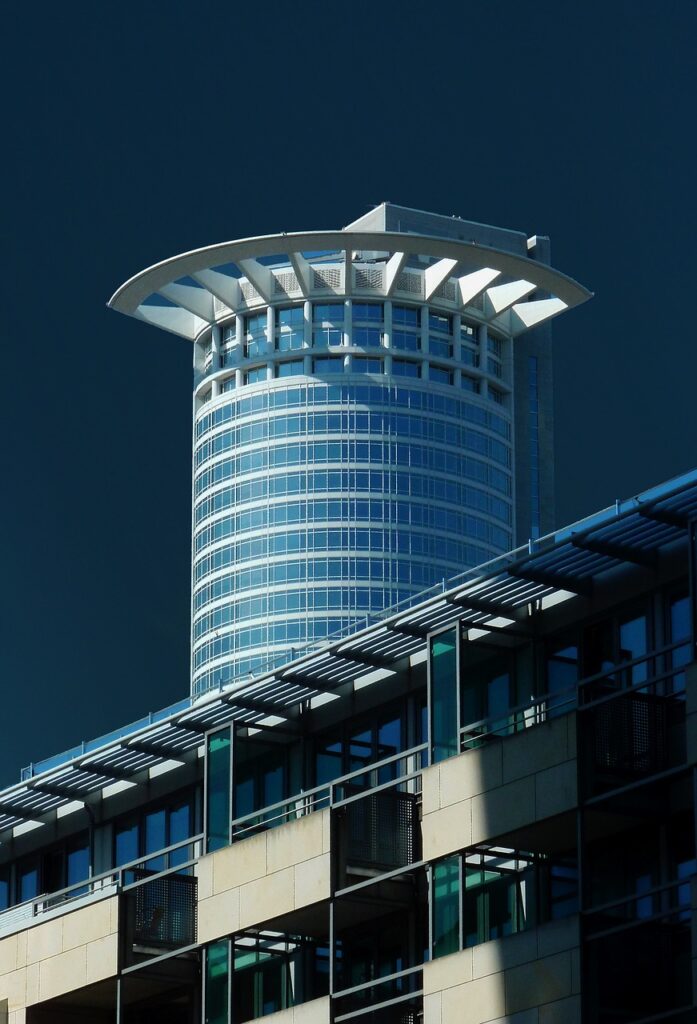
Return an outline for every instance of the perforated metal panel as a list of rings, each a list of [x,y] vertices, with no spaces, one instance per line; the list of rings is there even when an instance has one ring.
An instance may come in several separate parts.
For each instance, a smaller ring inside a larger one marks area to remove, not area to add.
[[[423,293],[422,282],[423,280],[421,275],[408,273],[403,271],[398,275],[395,287],[397,291],[406,292],[421,297]]]
[[[300,291],[300,287],[296,275],[293,271],[279,271],[274,276],[274,294],[287,294],[291,292]]]
[[[365,867],[388,871],[412,863],[418,859],[417,844],[416,798],[414,794],[389,790],[368,795],[362,799],[346,805],[343,818],[346,838],[346,867]]]
[[[355,267],[355,284],[358,289],[372,290],[381,291],[383,287],[383,281],[384,271],[382,267],[377,266],[365,268]]]
[[[157,877],[127,892],[126,897],[132,903],[133,919],[133,944],[142,946],[172,949],[189,945],[197,942],[197,878],[178,874]],[[146,872],[137,872],[140,877],[148,877]]]
[[[341,289],[341,272],[339,268],[325,267],[313,270],[313,287],[318,290],[327,289]]]

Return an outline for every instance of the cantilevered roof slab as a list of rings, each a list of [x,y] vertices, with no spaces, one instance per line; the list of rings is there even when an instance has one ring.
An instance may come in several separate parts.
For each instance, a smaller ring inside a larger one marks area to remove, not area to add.
[[[394,232],[349,230],[321,231],[262,236],[227,242],[181,254],[145,269],[124,283],[114,294],[107,305],[120,312],[147,321],[193,341],[215,321],[262,304],[288,303],[288,287],[297,291],[299,297],[326,296],[327,290],[339,295],[400,296],[441,305],[445,309],[466,310],[484,294],[473,315],[513,336],[565,310],[586,301],[592,293],[566,275],[530,257],[463,240]],[[171,306],[150,304],[153,296],[165,296]],[[219,272],[225,267],[236,269],[238,277]],[[187,278],[199,287],[180,283]],[[330,270],[335,275],[328,286]]]

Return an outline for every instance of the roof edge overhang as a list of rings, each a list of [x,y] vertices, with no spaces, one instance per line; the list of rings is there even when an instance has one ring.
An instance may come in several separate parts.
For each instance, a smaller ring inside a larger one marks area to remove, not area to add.
[[[470,242],[409,233],[374,231],[370,232],[331,230],[268,235],[225,242],[186,252],[150,266],[129,279],[117,289],[108,302],[108,307],[132,317],[146,299],[170,283],[213,267],[279,254],[340,250],[388,251],[433,256],[440,259],[452,259],[473,270],[486,266],[505,274],[522,276],[540,290],[554,294],[570,308],[587,301],[594,294],[572,278],[536,260]]]

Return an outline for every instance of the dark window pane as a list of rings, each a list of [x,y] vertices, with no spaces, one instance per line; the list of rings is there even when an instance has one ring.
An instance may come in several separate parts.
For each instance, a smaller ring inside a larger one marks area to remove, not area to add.
[[[76,845],[69,847],[67,855],[67,875],[66,884],[71,885],[83,881],[89,877],[89,848],[86,838],[80,845]]]
[[[169,815],[169,835],[167,845],[174,845],[185,840],[191,836],[192,832],[190,803],[188,801],[172,808]],[[175,866],[186,861],[190,856],[192,849],[188,846],[183,846],[178,850],[172,851],[169,855],[169,866]]]
[[[459,752],[459,738],[457,706],[456,643],[456,629],[451,629],[435,637],[431,642],[431,759],[434,764]]]
[[[128,823],[117,825],[115,832],[114,843],[114,854],[115,852],[114,865],[117,867],[130,862],[136,860],[140,854],[139,843],[139,827],[136,821]]]
[[[35,861],[27,864],[19,864],[17,871],[17,902],[23,902],[34,898],[39,895],[39,874],[38,865]]]
[[[205,1024],[228,1024],[229,984],[229,945],[226,939],[208,946],[206,952],[205,993]]]
[[[148,813],[145,818],[145,852],[150,853],[160,851],[167,845],[166,834],[166,814],[164,808]],[[146,868],[155,871],[160,871],[165,868],[165,858],[161,856],[147,861]]]
[[[230,729],[225,729],[208,736],[207,765],[207,853],[228,845],[231,819],[230,794]]]
[[[433,947],[432,954],[434,958],[456,952],[459,948],[460,910],[460,858],[456,856],[433,865]]]

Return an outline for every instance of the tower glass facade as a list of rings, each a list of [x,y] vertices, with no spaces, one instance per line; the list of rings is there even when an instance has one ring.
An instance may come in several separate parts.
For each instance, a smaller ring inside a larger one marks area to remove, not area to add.
[[[112,306],[186,337],[194,343],[193,543],[192,548],[192,693],[200,694],[247,678],[343,631],[360,627],[385,610],[506,551],[540,524],[540,467],[525,460],[521,494],[535,493],[537,502],[515,500],[521,470],[514,444],[516,425],[516,337],[586,296],[580,286],[533,259],[537,242],[518,234],[384,205],[340,232],[277,236],[217,246],[167,261],[130,280],[112,299]],[[535,398],[536,431],[551,435],[551,400],[539,388]],[[531,424],[528,387],[521,397],[524,430]],[[551,359],[546,349],[528,353],[528,358]]]

